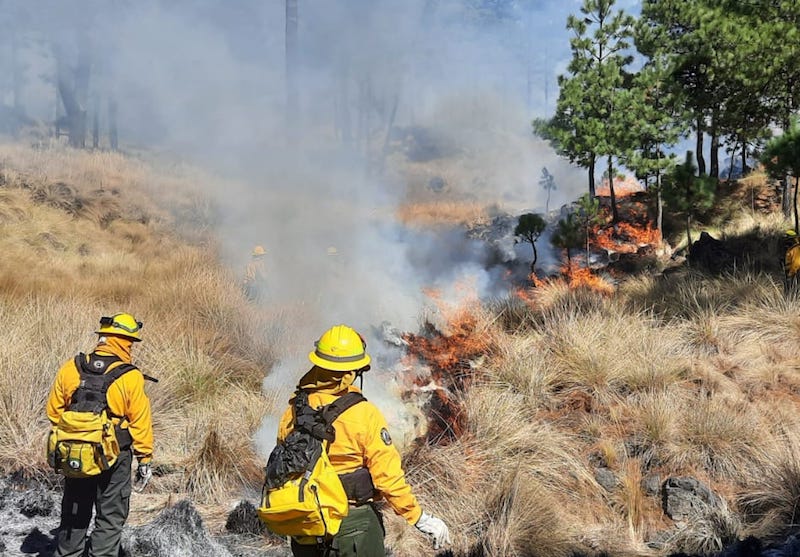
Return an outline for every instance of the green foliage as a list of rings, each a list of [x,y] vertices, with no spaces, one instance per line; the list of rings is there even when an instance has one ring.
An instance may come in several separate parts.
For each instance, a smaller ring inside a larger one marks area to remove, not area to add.
[[[697,215],[711,208],[714,204],[716,188],[718,183],[716,179],[706,176],[698,176],[692,151],[688,151],[684,163],[675,166],[665,177],[663,184],[663,195],[667,208],[675,212],[682,212],[686,214],[686,223],[687,241],[691,245],[691,221]]]
[[[761,160],[770,176],[780,179],[788,173],[796,177],[800,175],[800,127],[796,118],[791,121],[789,129],[781,135],[774,138],[767,144],[762,156]]]
[[[793,118],[785,133],[772,139],[767,145],[762,156],[762,161],[770,176],[781,180],[788,175],[794,176],[794,184],[793,212],[796,231],[800,230],[800,217],[798,213],[798,184],[800,180],[800,128],[797,118]]]
[[[531,265],[531,271],[534,272],[538,255],[535,243],[539,238],[546,228],[546,222],[540,214],[532,213],[520,215],[517,225],[514,230],[514,235],[519,237],[531,244],[534,256]]]
[[[627,126],[624,121],[629,113],[625,108],[626,67],[633,61],[628,51],[632,34],[633,18],[621,11],[613,12],[614,0],[584,0],[580,16],[569,15],[566,27],[574,33],[570,41],[572,57],[568,67],[569,75],[559,77],[560,90],[555,116],[548,122],[534,121],[534,132],[550,141],[559,153],[567,157],[570,161],[589,169],[589,193],[594,195],[594,170],[597,158],[604,155],[611,157],[620,153]]]
[[[580,248],[586,241],[586,237],[585,228],[575,213],[569,213],[566,217],[558,221],[556,228],[551,237],[551,241],[552,245],[558,248],[566,250],[569,263],[571,268],[571,249]]]

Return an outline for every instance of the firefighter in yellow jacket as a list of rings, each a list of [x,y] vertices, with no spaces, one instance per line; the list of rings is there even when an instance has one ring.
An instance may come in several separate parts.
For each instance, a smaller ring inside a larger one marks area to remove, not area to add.
[[[251,252],[251,259],[246,266],[244,275],[243,284],[245,295],[248,300],[255,302],[262,301],[266,292],[267,281],[267,277],[265,261],[266,251],[264,247],[260,245],[256,245]]]
[[[783,243],[783,254],[782,265],[784,272],[784,286],[787,293],[795,290],[799,279],[798,272],[800,272],[800,239],[794,229],[790,229],[785,232]]]
[[[60,520],[55,557],[79,557],[86,553],[91,557],[118,557],[121,533],[129,511],[132,456],[136,455],[138,466],[133,489],[141,491],[152,477],[151,466],[153,438],[150,403],[144,389],[144,375],[137,369],[133,369],[112,382],[106,393],[108,409],[117,427],[117,437],[121,448],[119,458],[108,470],[90,478],[65,478]],[[119,313],[109,317],[103,317],[96,332],[99,336],[98,344],[90,354],[83,356],[87,365],[106,374],[121,362],[130,365],[132,344],[141,340],[141,323],[128,313]],[[48,398],[46,411],[50,421],[55,427],[63,412],[69,408],[72,396],[81,381],[77,367],[78,357],[69,360],[59,369]],[[94,509],[95,513],[94,527],[87,543],[87,533]]]
[[[351,504],[349,512],[331,543],[333,552],[338,557],[381,557],[385,555],[383,540],[384,532],[381,515],[374,503],[382,498],[399,515],[431,538],[436,549],[450,543],[448,527],[442,520],[423,511],[405,478],[400,455],[389,434],[386,420],[375,404],[365,401],[348,408],[333,422],[335,438],[328,448],[329,459],[341,478]],[[315,408],[328,404],[347,392],[361,392],[353,383],[360,374],[369,369],[371,358],[366,352],[366,343],[355,330],[345,325],[336,325],[324,333],[308,356],[314,366],[299,380],[298,387],[309,392],[309,404]],[[317,557],[326,554],[314,538],[292,540],[292,550],[295,557]],[[278,434],[279,442],[284,440],[291,431],[293,420],[291,400],[290,406],[281,418]]]

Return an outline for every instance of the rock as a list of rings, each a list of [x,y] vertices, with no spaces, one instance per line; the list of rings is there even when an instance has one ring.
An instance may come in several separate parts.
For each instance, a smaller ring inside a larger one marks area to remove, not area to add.
[[[722,500],[705,485],[698,480],[690,477],[675,477],[666,479],[663,489],[663,510],[672,520],[679,521],[686,520],[698,516],[705,516],[710,509],[716,509],[722,507]]]
[[[661,487],[661,476],[658,474],[650,474],[641,479],[641,487],[644,493],[649,496],[653,496],[657,495],[660,491]]]
[[[249,534],[260,535],[264,533],[266,529],[265,525],[259,518],[256,509],[253,504],[248,501],[241,501],[229,514],[226,521],[225,526],[226,531],[236,534]]]
[[[602,487],[608,491],[613,491],[616,487],[618,482],[616,476],[613,471],[606,467],[602,467],[595,470],[595,479]]]

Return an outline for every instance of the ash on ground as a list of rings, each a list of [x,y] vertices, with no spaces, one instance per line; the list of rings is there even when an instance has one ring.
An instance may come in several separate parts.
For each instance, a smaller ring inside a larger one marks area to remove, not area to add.
[[[201,555],[207,557],[292,557],[287,543],[280,538],[268,534],[258,519],[254,505],[244,500],[228,515],[225,534],[213,535],[205,528],[202,518],[190,501],[184,500],[171,507],[164,508],[150,523],[139,526],[125,526],[122,537],[121,557],[193,557]],[[34,555],[38,557],[52,557],[55,551],[55,541],[60,515],[61,490],[56,479],[51,482],[30,481],[13,476],[0,478],[0,554],[4,557],[21,557]]]

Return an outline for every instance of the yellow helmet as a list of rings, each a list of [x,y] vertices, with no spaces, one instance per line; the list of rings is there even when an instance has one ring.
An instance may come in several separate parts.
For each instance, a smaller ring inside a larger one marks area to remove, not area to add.
[[[789,229],[785,231],[785,235],[790,237],[794,237],[798,235],[794,229]]]
[[[309,360],[318,367],[332,371],[349,371],[358,370],[367,366],[371,360],[370,356],[366,353],[366,343],[361,335],[352,328],[345,325],[336,325],[325,332],[315,344],[315,350],[309,353]]]
[[[253,249],[252,252],[252,256],[261,256],[266,254],[266,251],[264,247],[260,245],[256,245]]]
[[[141,330],[143,323],[135,319],[132,314],[124,313],[117,313],[110,317],[100,317],[100,328],[95,332],[100,335],[107,334],[111,334],[129,338],[136,342],[141,341]]]

